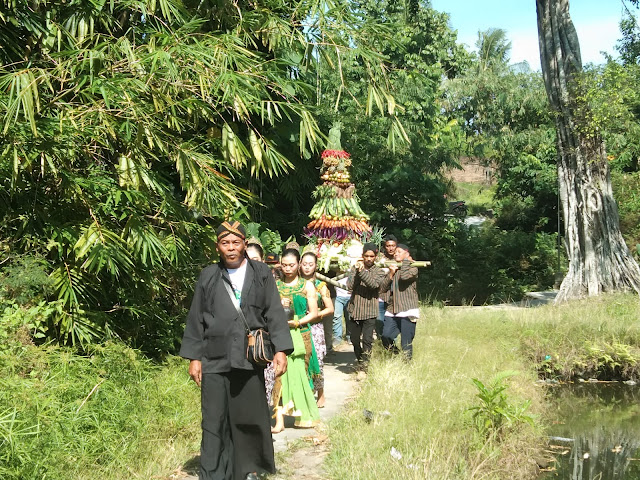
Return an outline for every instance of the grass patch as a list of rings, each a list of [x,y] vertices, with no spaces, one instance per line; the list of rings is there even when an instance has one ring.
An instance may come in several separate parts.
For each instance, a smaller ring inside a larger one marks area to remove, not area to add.
[[[542,428],[545,415],[545,390],[534,383],[539,375],[564,379],[582,377],[640,379],[640,306],[636,295],[604,295],[596,298],[562,305],[528,309],[424,308],[414,345],[414,360],[408,364],[376,348],[367,378],[361,383],[358,395],[328,427],[332,448],[324,466],[332,479],[522,479],[535,477],[538,446],[544,443]],[[116,343],[93,347],[86,356],[78,356],[72,349],[34,346],[17,330],[10,341],[0,342],[0,478],[14,480],[51,478],[80,480],[98,478],[119,479],[164,478],[181,467],[198,452],[200,433],[199,389],[187,378],[185,362],[174,357],[157,366],[136,351]],[[530,425],[527,416],[533,416],[536,425]],[[279,455],[281,467],[287,456]]]
[[[636,295],[617,295],[603,295],[590,299],[572,302],[543,310],[544,315],[540,315],[538,310],[525,310],[522,315],[522,354],[531,361],[542,377],[569,380],[595,378],[602,380],[640,380],[640,325],[638,321],[640,314],[640,304]]]
[[[538,430],[525,422],[504,429],[500,439],[485,436],[474,427],[472,407],[479,405],[478,390],[471,380],[475,378],[488,385],[498,372],[510,370],[521,372],[505,379],[507,399],[512,405],[521,405],[528,399],[532,401],[530,412],[541,411],[541,390],[535,386],[536,373],[519,354],[519,331],[513,317],[515,313],[510,311],[424,308],[414,345],[414,360],[408,365],[399,358],[390,358],[379,350],[375,352],[367,378],[362,384],[362,390],[343,415],[330,424],[332,451],[327,460],[327,468],[332,478],[367,479],[530,478],[536,469],[531,460],[541,439]],[[369,422],[363,412],[364,408],[375,413]],[[392,448],[401,453],[402,459],[394,459],[391,453]]]
[[[483,184],[462,182],[455,182],[455,193],[454,195],[456,200],[465,201],[470,215],[484,214],[489,209],[494,208],[494,194],[496,187],[495,185],[488,186]]]
[[[537,476],[536,460],[545,441],[543,427],[547,417],[546,391],[535,383],[538,377],[551,375],[568,380],[579,374],[589,378],[638,378],[640,361],[640,306],[636,295],[604,295],[593,299],[529,309],[456,308],[424,308],[414,343],[414,360],[409,364],[375,349],[369,372],[356,399],[348,405],[345,413],[330,424],[331,452],[327,460],[327,468],[332,478],[367,479],[529,479]],[[392,450],[399,452],[403,458],[393,458]],[[498,425],[498,431],[491,435],[492,425]],[[375,413],[363,415],[365,409]]]
[[[200,428],[199,391],[186,375],[186,365],[181,359],[171,358],[161,365],[155,365],[138,352],[119,344],[92,347],[89,355],[79,356],[70,349],[55,347],[36,347],[32,345],[15,345],[0,351],[0,478],[20,480],[50,478],[79,480],[101,478],[115,479],[150,478],[166,478],[168,474],[181,469],[185,461],[198,451]]]

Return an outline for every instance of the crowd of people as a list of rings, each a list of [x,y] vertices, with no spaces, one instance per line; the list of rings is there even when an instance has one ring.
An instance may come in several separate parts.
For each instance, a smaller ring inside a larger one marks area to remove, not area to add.
[[[388,351],[403,354],[408,361],[412,358],[412,345],[419,313],[416,285],[418,270],[413,266],[409,248],[392,236],[385,238],[383,252],[373,243],[364,244],[362,256],[337,286],[331,288],[316,276],[318,257],[311,251],[302,251],[297,243],[288,244],[280,256],[264,252],[259,242],[247,239],[244,227],[238,222],[224,222],[217,230],[220,262],[205,268],[198,279],[188,317],[180,354],[190,360],[189,374],[201,388],[202,418],[202,433],[200,479],[251,480],[275,471],[271,434],[280,433],[285,427],[284,416],[292,416],[296,427],[307,428],[316,426],[320,419],[319,409],[325,406],[324,360],[327,354],[348,342],[352,344],[358,368],[366,370],[376,336]],[[263,369],[249,362],[246,355],[245,324],[248,329],[263,328],[268,331],[276,353],[272,362]],[[395,345],[399,335],[401,350]],[[271,411],[276,422],[271,425]]]

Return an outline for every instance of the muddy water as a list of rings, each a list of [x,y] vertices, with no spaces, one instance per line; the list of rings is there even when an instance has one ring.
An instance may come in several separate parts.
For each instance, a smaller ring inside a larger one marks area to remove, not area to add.
[[[551,438],[550,443],[556,459],[555,471],[544,474],[542,479],[585,480],[640,480],[640,387],[614,383],[580,383],[550,387],[548,395],[551,406],[551,419],[548,434]]]

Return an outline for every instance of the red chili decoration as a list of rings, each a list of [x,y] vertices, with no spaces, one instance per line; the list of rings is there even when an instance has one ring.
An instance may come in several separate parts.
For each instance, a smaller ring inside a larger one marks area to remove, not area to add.
[[[321,158],[331,157],[344,158],[350,158],[350,154],[343,150],[324,150],[321,155]]]

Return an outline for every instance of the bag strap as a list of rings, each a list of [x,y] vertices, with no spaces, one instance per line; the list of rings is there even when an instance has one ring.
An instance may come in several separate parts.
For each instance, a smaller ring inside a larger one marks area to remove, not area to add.
[[[223,283],[226,289],[233,304],[234,305],[239,316],[243,321],[245,325],[247,334],[251,331],[245,316],[239,304],[231,287],[229,280],[222,274]]]

